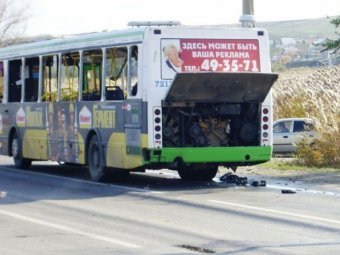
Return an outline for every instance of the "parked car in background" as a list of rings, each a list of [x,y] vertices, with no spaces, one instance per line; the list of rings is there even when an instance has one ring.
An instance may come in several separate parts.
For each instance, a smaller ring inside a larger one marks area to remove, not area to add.
[[[314,121],[309,118],[287,118],[285,119],[280,119],[274,122],[273,127],[273,153],[292,153],[296,152],[298,144],[303,140],[310,144],[314,141],[316,134],[314,126]]]

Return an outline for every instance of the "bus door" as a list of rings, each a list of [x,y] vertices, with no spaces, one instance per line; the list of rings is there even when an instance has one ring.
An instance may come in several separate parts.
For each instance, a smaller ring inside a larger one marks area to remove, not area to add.
[[[108,166],[128,169],[135,168],[141,165],[141,148],[142,102],[137,86],[138,54],[138,45],[127,46],[108,48],[107,51],[105,89],[106,100],[110,102],[115,108],[115,127],[114,131],[108,140],[107,161]]]
[[[142,101],[132,100],[126,100],[124,107],[125,130],[126,152],[126,168],[133,168],[137,167],[141,165],[141,139],[142,117]]]
[[[139,166],[142,164],[141,151],[142,139],[143,111],[143,106],[142,101],[140,98],[140,91],[138,91],[138,52],[138,45],[134,45],[129,47],[128,54],[128,66],[127,93],[127,99],[124,105],[125,134],[126,146],[126,159],[127,168],[134,168]]]

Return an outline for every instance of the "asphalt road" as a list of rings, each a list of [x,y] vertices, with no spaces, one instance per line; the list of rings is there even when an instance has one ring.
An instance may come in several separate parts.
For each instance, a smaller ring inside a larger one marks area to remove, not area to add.
[[[219,182],[204,182],[184,183],[172,172],[160,171],[143,174],[133,174],[126,183],[95,183],[87,181],[82,168],[60,167],[54,164],[44,163],[36,164],[28,171],[13,168],[11,159],[0,155],[0,255],[43,254],[96,254],[214,254],[340,254],[340,194],[332,192],[303,192],[300,186],[296,194],[282,194],[280,187],[273,185],[267,179],[268,187],[237,186]],[[285,184],[290,190],[295,188]]]

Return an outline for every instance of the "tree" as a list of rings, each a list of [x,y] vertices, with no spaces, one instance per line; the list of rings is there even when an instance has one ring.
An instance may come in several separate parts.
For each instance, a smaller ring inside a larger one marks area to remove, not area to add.
[[[340,48],[340,38],[333,40],[329,39],[328,38],[326,42],[323,46],[325,47],[322,51],[330,50],[334,52],[332,53],[336,53]],[[334,19],[329,22],[334,25],[335,25],[336,30],[340,25],[340,17],[338,17]],[[338,35],[340,34],[338,32],[334,32]]]
[[[7,45],[15,43],[20,37],[24,32],[26,28],[26,22],[31,16],[31,10],[29,4],[23,0],[0,0],[0,47],[3,47]]]

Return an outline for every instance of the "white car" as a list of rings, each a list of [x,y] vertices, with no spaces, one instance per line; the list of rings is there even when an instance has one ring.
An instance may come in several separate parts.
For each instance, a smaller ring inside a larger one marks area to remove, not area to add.
[[[297,151],[297,146],[303,139],[310,144],[314,141],[316,134],[314,130],[314,121],[309,118],[287,118],[285,119],[280,119],[274,122],[273,127],[273,153],[293,153]]]

